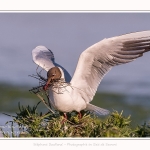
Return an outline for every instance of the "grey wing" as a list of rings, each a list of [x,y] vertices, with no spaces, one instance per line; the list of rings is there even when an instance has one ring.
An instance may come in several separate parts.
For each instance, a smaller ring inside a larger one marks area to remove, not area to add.
[[[106,73],[114,66],[130,62],[143,55],[144,52],[150,51],[150,31],[145,31],[141,32],[137,32],[111,38],[107,39],[105,39],[91,46],[81,53],[75,72],[71,81],[72,86],[79,90],[80,95],[84,98],[86,102],[90,102],[93,98],[101,81]]]
[[[32,50],[32,53],[33,61],[38,65],[47,71],[51,68],[55,66],[54,63],[54,56],[52,52],[53,51],[48,50],[45,46],[37,46],[36,48]]]
[[[67,70],[60,65],[56,63],[55,64],[55,60],[53,52],[49,49],[44,46],[37,46],[36,48],[32,50],[32,53],[33,61],[38,65],[47,71],[53,67],[56,66],[60,67],[64,72],[65,80],[68,82],[70,82],[71,78],[70,74],[67,71]]]

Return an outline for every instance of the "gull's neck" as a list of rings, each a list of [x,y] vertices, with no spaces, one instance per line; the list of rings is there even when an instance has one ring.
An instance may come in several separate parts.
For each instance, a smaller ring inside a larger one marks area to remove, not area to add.
[[[59,66],[58,68],[60,69],[61,73],[61,79],[64,79],[65,80],[64,72]]]

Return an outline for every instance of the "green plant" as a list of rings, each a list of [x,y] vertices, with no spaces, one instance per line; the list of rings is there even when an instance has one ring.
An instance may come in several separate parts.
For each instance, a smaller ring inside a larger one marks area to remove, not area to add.
[[[29,105],[25,107],[23,106],[18,105],[19,109],[19,111],[20,112],[16,113],[16,116],[12,116],[14,121],[10,122],[6,122],[11,124],[11,135],[3,133],[4,138],[5,137],[145,137],[150,136],[150,126],[145,124],[143,126],[139,126],[134,129],[130,126],[131,121],[130,116],[127,117],[123,116],[123,111],[120,113],[116,111],[114,111],[108,116],[102,119],[102,118],[95,116],[92,112],[86,111],[81,111],[82,117],[83,118],[79,118],[78,113],[74,111],[74,112],[67,113],[67,120],[64,120],[64,118],[63,113],[59,112],[60,111],[55,111],[55,113],[49,112],[45,114],[44,115],[41,111],[40,114],[37,109],[37,108],[40,103],[40,101],[36,106],[30,107]],[[13,128],[14,123],[18,125],[19,135],[15,135]]]
[[[150,137],[150,122],[148,125],[146,122],[142,125],[137,127],[137,129],[136,133],[138,136],[139,137]]]

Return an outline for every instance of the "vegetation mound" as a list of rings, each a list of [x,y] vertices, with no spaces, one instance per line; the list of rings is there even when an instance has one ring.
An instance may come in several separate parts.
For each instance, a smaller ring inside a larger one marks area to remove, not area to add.
[[[55,111],[55,113],[50,112],[43,114],[42,112],[38,113],[37,108],[40,103],[40,101],[36,106],[30,107],[29,105],[25,107],[26,106],[20,106],[19,104],[19,112],[16,113],[16,116],[11,116],[13,119],[13,121],[9,121],[5,124],[10,124],[11,128],[11,134],[6,133],[6,132],[1,129],[2,132],[4,137],[149,137],[150,135],[150,124],[148,124],[144,123],[144,125],[133,128],[131,125],[131,118],[132,117],[128,116],[127,117],[123,116],[123,111],[120,112],[114,111],[108,116],[103,117],[99,117],[95,116],[92,112],[86,111],[81,111],[82,117],[83,118],[80,118],[77,112],[75,112],[67,113],[67,119],[64,118],[63,113],[59,112],[60,111]],[[13,127],[15,124],[19,126],[18,127],[19,134],[14,134],[17,132],[15,132]]]

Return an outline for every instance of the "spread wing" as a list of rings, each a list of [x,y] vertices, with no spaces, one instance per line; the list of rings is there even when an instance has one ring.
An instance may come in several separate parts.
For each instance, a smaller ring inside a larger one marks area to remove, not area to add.
[[[144,52],[150,51],[150,31],[143,31],[141,32],[137,32],[123,35],[111,38],[105,39],[91,46],[81,53],[75,72],[71,81],[72,86],[80,90],[78,91],[85,100],[86,102],[90,102],[93,98],[101,81],[106,73],[114,66],[130,62],[143,55]]]
[[[48,49],[44,46],[37,46],[36,48],[32,50],[32,53],[33,61],[38,65],[47,71],[51,68],[55,66],[54,63],[54,56],[51,50]]]
[[[36,48],[32,50],[32,53],[33,61],[38,65],[47,71],[53,67],[55,66],[59,67],[63,70],[65,78],[66,81],[69,82],[70,82],[71,78],[70,74],[67,71],[67,70],[60,65],[56,63],[55,64],[55,60],[53,52],[49,49],[44,46],[37,46]]]

